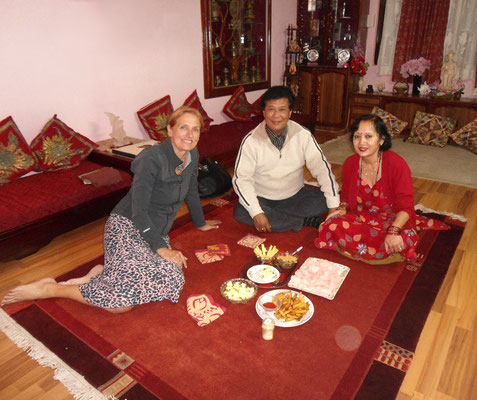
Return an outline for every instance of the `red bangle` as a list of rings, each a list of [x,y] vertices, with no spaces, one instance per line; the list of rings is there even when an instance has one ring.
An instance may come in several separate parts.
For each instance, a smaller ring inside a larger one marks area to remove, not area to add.
[[[387,228],[386,233],[388,235],[400,235],[401,230],[402,229],[396,226],[392,226],[391,224],[391,226]]]

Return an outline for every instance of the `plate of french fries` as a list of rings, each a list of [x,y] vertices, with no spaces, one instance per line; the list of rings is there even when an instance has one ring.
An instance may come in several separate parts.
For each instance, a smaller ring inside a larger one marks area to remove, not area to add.
[[[310,320],[314,313],[314,308],[313,304],[309,298],[301,293],[293,290],[279,289],[267,291],[264,295],[271,296],[276,296],[283,302],[279,309],[272,312],[265,311],[259,304],[260,296],[256,303],[256,313],[263,319],[270,318],[274,321],[275,326],[284,327],[295,327],[304,324]]]

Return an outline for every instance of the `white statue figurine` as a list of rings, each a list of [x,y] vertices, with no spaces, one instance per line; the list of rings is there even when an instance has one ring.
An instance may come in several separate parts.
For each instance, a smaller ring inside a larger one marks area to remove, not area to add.
[[[453,89],[455,84],[458,70],[457,69],[457,65],[454,60],[455,54],[451,49],[447,56],[447,60],[442,64],[440,78],[441,82],[440,89],[444,91],[449,91]]]
[[[112,132],[109,134],[112,139],[113,137],[113,145],[116,147],[122,146],[130,144],[129,140],[126,136],[123,126],[123,122],[120,117],[108,112],[104,113],[109,117],[110,123],[112,127]]]

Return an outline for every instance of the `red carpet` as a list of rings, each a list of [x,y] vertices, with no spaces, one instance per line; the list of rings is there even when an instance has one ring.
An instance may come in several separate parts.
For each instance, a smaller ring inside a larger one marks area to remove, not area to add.
[[[187,254],[189,267],[185,271],[186,283],[178,305],[165,302],[143,305],[126,314],[116,315],[67,300],[46,300],[13,305],[4,308],[13,319],[86,379],[92,386],[123,399],[294,399],[349,399],[356,395],[361,399],[374,398],[386,385],[385,399],[394,398],[405,372],[373,360],[383,341],[414,351],[423,324],[449,265],[463,230],[462,223],[446,220],[453,227],[449,231],[425,232],[418,250],[425,258],[423,266],[415,271],[402,263],[385,266],[372,266],[352,261],[330,251],[316,249],[313,243],[317,229],[306,227],[297,233],[265,234],[266,244],[274,244],[282,250],[293,250],[302,245],[301,262],[311,256],[324,258],[349,266],[351,270],[333,301],[307,294],[316,309],[310,321],[296,328],[276,328],[273,341],[264,341],[261,337],[261,321],[255,311],[255,300],[243,305],[233,305],[221,297],[219,289],[222,282],[238,276],[253,254],[252,249],[237,245],[237,241],[252,230],[232,219],[232,203],[219,208],[208,206],[208,219],[220,219],[224,222],[219,230],[201,232],[187,224],[171,232],[172,245]],[[186,299],[190,294],[208,293],[219,303],[227,307],[225,314],[205,327],[199,327],[186,313]],[[200,264],[192,252],[217,243],[229,243],[232,255],[216,263]],[[80,275],[101,260],[95,260],[65,275],[62,279]],[[267,290],[259,288],[259,295]]]

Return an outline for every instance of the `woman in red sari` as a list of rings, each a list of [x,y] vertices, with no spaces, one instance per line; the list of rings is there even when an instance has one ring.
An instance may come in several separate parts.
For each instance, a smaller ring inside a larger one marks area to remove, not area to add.
[[[327,220],[320,226],[318,238],[314,240],[317,247],[335,250],[351,258],[374,264],[384,264],[404,260],[410,262],[416,262],[415,251],[419,238],[415,230],[436,229],[449,229],[444,223],[415,215],[413,186],[410,169],[404,159],[390,150],[392,142],[382,118],[369,114],[358,117],[351,129],[351,139],[356,153],[347,159],[343,167],[343,179],[340,208],[328,216]]]

